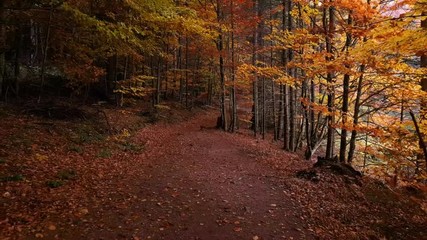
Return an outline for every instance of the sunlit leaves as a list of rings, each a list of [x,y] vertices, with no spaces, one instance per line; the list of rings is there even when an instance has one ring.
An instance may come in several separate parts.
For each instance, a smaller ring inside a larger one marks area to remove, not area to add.
[[[116,88],[115,93],[119,93],[129,97],[141,98],[147,95],[153,91],[154,89],[151,88],[148,82],[149,81],[153,81],[154,77],[142,75],[138,75],[140,76],[135,76],[130,79],[122,81],[121,80],[118,84],[117,90]]]

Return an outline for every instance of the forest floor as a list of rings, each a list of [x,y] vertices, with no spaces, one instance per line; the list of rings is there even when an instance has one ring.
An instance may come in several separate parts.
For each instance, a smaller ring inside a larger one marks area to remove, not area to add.
[[[246,129],[234,134],[222,132],[215,129],[217,112],[211,108],[199,109],[195,113],[184,110],[178,111],[162,108],[154,115],[130,109],[126,110],[107,109],[92,111],[92,117],[83,117],[80,111],[69,109],[67,113],[76,116],[75,120],[63,119],[52,107],[48,112],[50,117],[57,115],[55,119],[48,120],[41,109],[16,112],[0,105],[0,239],[247,239],[251,240],[268,239],[427,239],[426,194],[414,188],[392,189],[377,181],[365,177],[359,178],[334,174],[326,169],[309,170],[316,178],[309,180],[297,176],[299,171],[312,168],[313,162],[302,160],[300,156],[283,152],[279,145],[267,140],[255,139]],[[103,121],[102,116],[107,116],[108,121]]]

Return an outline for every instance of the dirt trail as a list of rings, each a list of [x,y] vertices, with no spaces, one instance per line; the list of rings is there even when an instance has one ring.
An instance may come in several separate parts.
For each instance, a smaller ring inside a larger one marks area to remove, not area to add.
[[[97,218],[110,219],[97,229],[87,233],[86,237],[96,239],[129,238],[131,233],[134,239],[309,239],[313,238],[305,229],[298,216],[300,211],[296,205],[284,194],[285,186],[280,178],[274,177],[276,172],[256,160],[257,152],[249,152],[229,134],[207,128],[215,125],[215,115],[209,114],[203,117],[194,119],[189,122],[176,125],[158,125],[142,130],[138,137],[145,143],[147,150],[141,157],[146,164],[140,178],[129,179],[128,191],[133,193],[135,199],[123,209],[108,216],[108,210],[98,210],[103,213]]]
[[[291,156],[286,154],[268,141],[258,141],[249,135],[224,133],[215,129],[217,111],[207,110],[188,120],[177,123],[158,123],[139,130],[132,141],[145,149],[138,153],[130,154],[125,151],[116,152],[109,158],[92,157],[92,155],[72,154],[68,151],[52,153],[49,164],[46,168],[38,160],[35,172],[39,174],[43,170],[54,173],[66,167],[76,169],[79,178],[70,180],[63,186],[56,188],[47,188],[45,181],[51,177],[25,171],[26,181],[9,183],[3,191],[10,195],[0,199],[0,239],[130,239],[134,240],[151,239],[207,239],[245,239],[249,240],[272,239],[313,239],[312,230],[308,225],[304,211],[294,198],[297,194],[286,179],[263,160],[275,158],[280,160],[280,165],[288,169],[296,166],[295,161],[288,161]],[[98,143],[94,147],[105,149],[107,145],[103,146]]]
[[[0,173],[14,177],[18,173],[16,181],[0,181],[0,239],[10,240],[15,239],[129,239],[133,240],[152,239],[246,239],[250,240],[263,239],[424,239],[426,216],[423,206],[424,195],[400,195],[377,181],[366,177],[355,182],[350,177],[333,174],[328,169],[315,169],[319,181],[309,181],[295,177],[297,172],[312,167],[312,162],[302,161],[298,155],[284,152],[278,145],[268,140],[256,140],[247,129],[232,135],[215,129],[217,111],[207,110],[190,119],[188,115],[171,112],[169,122],[180,119],[179,123],[156,123],[137,131],[135,136],[121,139],[121,134],[81,145],[81,152],[70,151],[70,138],[61,129],[68,129],[74,134],[73,128],[62,122],[57,122],[48,129],[39,126],[33,121],[24,121],[12,131],[1,131],[17,148],[0,141],[0,151],[2,146],[18,156],[10,156],[0,164]],[[31,148],[15,140],[15,136],[20,141],[27,139],[29,135],[43,136],[47,139],[38,140],[30,138]],[[51,188],[47,183],[60,181],[63,185]],[[124,121],[129,124],[129,118],[122,117]],[[3,125],[12,121],[5,118]]]

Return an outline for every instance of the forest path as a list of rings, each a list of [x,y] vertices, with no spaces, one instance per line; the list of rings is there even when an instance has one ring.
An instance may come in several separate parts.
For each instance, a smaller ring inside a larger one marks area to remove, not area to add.
[[[129,239],[133,240],[152,239],[224,239],[228,240],[241,239],[425,239],[426,212],[423,208],[424,195],[416,195],[405,192],[399,194],[375,180],[368,178],[358,179],[335,174],[326,169],[314,169],[318,181],[309,181],[297,177],[297,172],[312,168],[312,161],[302,161],[298,155],[285,152],[270,140],[258,140],[243,126],[239,132],[232,134],[214,129],[218,112],[214,110],[199,110],[197,116],[169,110],[160,117],[171,116],[168,123],[162,122],[146,126],[130,136],[124,131],[93,142],[76,145],[70,136],[80,136],[78,131],[84,124],[74,126],[74,122],[56,122],[52,125],[40,126],[38,120],[23,121],[9,131],[1,129],[7,141],[0,141],[0,150],[9,148],[11,155],[0,166],[0,239],[10,240],[15,239]],[[118,117],[129,126],[134,113],[124,114],[120,113]],[[15,125],[17,117],[13,115],[2,122],[4,126]],[[19,141],[27,140],[32,144],[30,149]],[[70,150],[73,146],[82,147],[80,152]],[[11,176],[12,181],[5,181],[3,176]],[[62,183],[57,186],[47,185],[51,183]],[[92,137],[83,133],[82,137]]]
[[[138,138],[145,144],[147,150],[140,157],[146,163],[143,169],[144,174],[129,181],[127,188],[137,200],[118,211],[108,212],[109,206],[104,206],[104,210],[98,210],[101,214],[98,218],[104,219],[103,227],[89,231],[87,237],[96,239],[128,238],[132,235],[134,239],[309,239],[314,238],[305,229],[298,217],[300,210],[284,193],[286,186],[274,170],[255,159],[263,153],[247,149],[238,139],[248,137],[229,134],[210,128],[215,125],[216,115],[211,112],[184,123],[173,125],[168,124],[154,125],[144,129],[138,134]]]

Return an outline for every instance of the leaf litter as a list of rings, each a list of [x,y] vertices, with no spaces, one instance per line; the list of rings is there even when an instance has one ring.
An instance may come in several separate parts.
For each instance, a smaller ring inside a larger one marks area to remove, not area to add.
[[[0,165],[1,174],[7,176],[21,175],[18,181],[0,181],[0,189],[2,197],[0,229],[2,239],[60,238],[113,239],[119,238],[138,239],[310,239],[421,239],[427,234],[425,227],[427,217],[418,202],[371,179],[364,178],[360,186],[324,169],[318,170],[319,181],[313,182],[298,178],[296,172],[312,168],[312,162],[303,160],[298,154],[284,153],[279,144],[253,138],[248,130],[241,130],[235,135],[214,130],[217,112],[203,109],[195,116],[189,113],[181,113],[182,118],[175,122],[168,120],[136,129],[131,133],[119,129],[116,136],[103,138],[90,131],[82,135],[77,143],[73,139],[84,131],[76,131],[77,123],[56,120],[47,124],[39,124],[41,120],[14,115],[1,119],[0,159],[4,159]],[[131,110],[118,112],[110,110],[111,122],[120,127],[119,121],[130,121],[136,112]],[[46,181],[61,181],[63,185],[53,188],[47,187]],[[142,147],[133,152],[134,147],[121,147],[124,143]],[[70,150],[71,144],[77,144]]]

